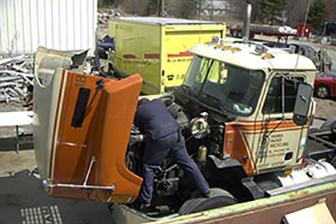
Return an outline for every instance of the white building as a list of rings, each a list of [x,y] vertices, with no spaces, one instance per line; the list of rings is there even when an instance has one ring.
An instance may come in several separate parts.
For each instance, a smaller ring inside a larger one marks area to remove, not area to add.
[[[222,16],[226,13],[225,12],[229,11],[230,7],[230,3],[228,1],[224,0],[203,0],[202,3],[202,15],[211,18],[218,16]]]
[[[94,49],[95,43],[95,38],[97,11],[97,0],[0,0],[0,54],[7,54],[30,53],[35,52],[38,46],[42,46],[59,50],[71,50]]]

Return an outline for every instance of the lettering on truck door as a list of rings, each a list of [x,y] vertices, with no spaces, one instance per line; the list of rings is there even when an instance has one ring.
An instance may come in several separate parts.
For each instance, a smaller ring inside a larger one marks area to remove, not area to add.
[[[259,137],[256,152],[256,165],[259,172],[263,172],[263,170],[272,169],[279,167],[284,167],[287,165],[294,165],[300,163],[300,157],[302,156],[308,125],[300,126],[296,125],[293,121],[293,112],[299,83],[304,81],[304,76],[294,77],[287,74],[281,74],[277,73],[270,78],[269,84],[264,101],[259,112],[260,124],[256,125],[261,128],[256,133]]]

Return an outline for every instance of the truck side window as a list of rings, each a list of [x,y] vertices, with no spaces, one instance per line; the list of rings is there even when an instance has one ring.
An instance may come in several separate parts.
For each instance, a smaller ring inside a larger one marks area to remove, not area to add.
[[[199,63],[201,63],[200,68],[200,70],[199,70],[195,80],[197,82],[202,83],[204,82],[206,77],[208,73],[211,68],[213,61],[209,59],[205,60],[203,60]]]
[[[217,98],[222,95],[225,88],[226,88],[225,85],[227,77],[227,70],[225,70],[225,64],[222,62],[216,61],[214,60],[210,69],[206,80],[205,80],[203,92],[205,92],[210,96]]]
[[[272,78],[269,88],[265,103],[262,111],[264,115],[265,114],[282,113],[282,80],[284,83],[284,95],[285,99],[284,106],[284,112],[287,113],[293,112],[299,83],[304,81],[305,80],[301,77],[290,78],[288,79],[279,76]]]
[[[213,61],[213,65],[212,65],[207,78],[207,81],[214,83],[223,84],[225,83],[227,78],[227,74],[228,70],[225,68],[225,64],[222,62],[217,61]]]

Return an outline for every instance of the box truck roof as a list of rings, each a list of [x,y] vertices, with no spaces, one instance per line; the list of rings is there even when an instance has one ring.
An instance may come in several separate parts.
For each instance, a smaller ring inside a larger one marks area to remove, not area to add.
[[[169,18],[151,17],[121,17],[117,19],[116,20],[128,22],[140,23],[144,24],[161,25],[192,25],[205,24],[214,25],[225,24],[222,22],[205,21],[195,20],[180,19],[174,18]]]

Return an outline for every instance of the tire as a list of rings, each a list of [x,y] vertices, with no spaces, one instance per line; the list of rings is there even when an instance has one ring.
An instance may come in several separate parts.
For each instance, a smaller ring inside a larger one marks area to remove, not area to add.
[[[315,92],[316,96],[322,99],[324,99],[330,97],[330,89],[327,85],[321,84],[317,86]]]
[[[235,204],[237,203],[237,200],[228,192],[224,190],[216,188],[212,188],[211,190],[210,188],[210,197],[206,198],[202,197],[201,198],[199,197],[190,199],[183,204],[180,208],[178,213],[181,215],[184,215],[203,211],[217,208]]]
[[[237,31],[233,31],[233,35],[231,36],[235,37],[238,37],[238,32]]]

